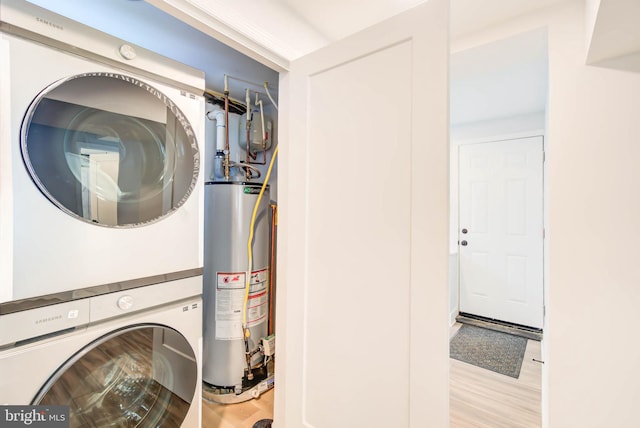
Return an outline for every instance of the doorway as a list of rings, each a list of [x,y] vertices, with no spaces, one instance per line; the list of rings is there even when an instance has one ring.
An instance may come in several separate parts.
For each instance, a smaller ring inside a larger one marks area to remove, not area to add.
[[[547,29],[542,28],[467,49],[452,52],[450,66],[450,312],[451,336],[455,335],[460,325],[455,318],[462,312],[541,329],[544,324],[544,227],[546,223],[545,204],[545,165],[543,155],[548,143],[546,137],[548,70]],[[451,427],[482,422],[483,417],[493,420],[521,421],[525,426],[541,426],[542,366],[540,362],[543,342],[528,340],[520,378],[513,379],[451,359],[450,382]],[[509,253],[513,234],[536,236],[532,243],[520,243],[534,248],[535,256]],[[493,225],[504,229],[500,240],[479,231],[480,227]],[[496,194],[495,188],[499,188],[498,214],[491,214],[489,194]],[[492,262],[500,259],[501,266],[496,269],[503,274],[502,286],[496,286]],[[521,163],[518,178],[512,175],[515,170],[496,166],[502,158],[502,164]],[[505,398],[521,396],[526,406],[518,406]],[[471,173],[468,167],[474,161],[477,166],[487,165]],[[492,261],[496,246],[502,247],[500,254]],[[531,174],[523,174],[531,166]],[[536,209],[530,206],[535,199]],[[530,215],[535,210],[535,221]]]
[[[450,270],[450,325],[454,324],[456,315],[461,311],[461,281],[473,281],[468,275],[463,279],[459,276],[460,259],[459,244],[462,229],[467,227],[459,222],[464,219],[459,206],[460,166],[460,147],[495,141],[503,141],[542,136],[542,149],[546,148],[547,142],[544,138],[546,127],[546,115],[548,76],[548,56],[546,27],[487,44],[452,53],[450,65]],[[483,312],[479,314],[485,317],[500,319],[500,313]],[[544,258],[542,254],[535,272],[543,272]],[[539,317],[534,323],[541,329],[542,323]],[[543,205],[545,199],[543,186],[542,193]],[[543,225],[545,221],[543,212],[542,217]],[[519,323],[530,323],[526,320]]]
[[[459,312],[539,329],[543,326],[543,144],[543,136],[459,145],[459,228],[458,232],[459,276]]]

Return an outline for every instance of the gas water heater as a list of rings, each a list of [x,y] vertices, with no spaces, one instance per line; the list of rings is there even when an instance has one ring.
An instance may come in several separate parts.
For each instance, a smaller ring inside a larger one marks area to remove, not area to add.
[[[273,386],[273,360],[275,352],[275,336],[270,334],[273,330],[273,312],[270,304],[271,282],[270,262],[274,259],[275,222],[271,220],[269,180],[278,150],[275,146],[267,169],[267,152],[270,146],[270,121],[264,117],[262,102],[257,95],[255,103],[259,108],[259,120],[252,118],[250,89],[246,89],[246,119],[241,131],[232,113],[228,88],[229,76],[225,76],[224,110],[216,103],[207,114],[207,118],[215,122],[215,153],[205,185],[204,258],[203,287],[203,397],[208,400],[226,404],[244,401],[256,397]],[[246,135],[245,144],[232,151],[231,141],[237,141],[241,132]],[[262,178],[261,164],[267,174]],[[242,160],[242,147],[246,150]],[[253,132],[258,125],[260,132]]]
[[[249,264],[247,247],[251,226],[252,215],[262,184],[237,181],[212,181],[205,184],[205,213],[212,213],[205,218],[204,235],[204,281],[203,302],[205,308],[203,330],[203,381],[218,390],[239,393],[247,387],[246,379],[253,377],[248,366],[260,368],[269,352],[265,352],[262,340],[268,335],[269,299],[269,190],[267,186],[260,201],[254,223],[252,270],[248,271]],[[245,343],[244,321],[250,334]],[[246,297],[247,275],[250,275],[248,295]]]

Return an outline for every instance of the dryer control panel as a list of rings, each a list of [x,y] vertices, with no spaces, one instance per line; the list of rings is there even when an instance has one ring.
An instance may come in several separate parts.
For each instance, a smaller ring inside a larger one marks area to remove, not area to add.
[[[90,299],[90,323],[96,322],[111,318],[176,302],[202,294],[202,275],[169,281],[97,296]]]

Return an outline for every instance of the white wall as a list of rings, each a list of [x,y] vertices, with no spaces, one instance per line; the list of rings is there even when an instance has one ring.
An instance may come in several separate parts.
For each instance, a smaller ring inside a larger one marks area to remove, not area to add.
[[[637,406],[640,400],[640,348],[631,329],[639,324],[640,290],[640,265],[636,259],[638,252],[636,242],[640,237],[640,201],[638,197],[640,141],[640,74],[598,68],[585,65],[584,21],[581,7],[576,5],[571,14],[559,15],[550,27],[550,62],[551,80],[549,132],[551,138],[549,154],[550,206],[550,251],[549,330],[547,338],[549,420],[552,426],[611,427],[638,426]]]
[[[587,46],[590,46],[593,37],[597,19],[598,11],[600,7],[601,0],[585,0],[585,34]]]
[[[505,39],[452,53],[450,61],[450,122],[453,126],[473,122],[486,121],[518,115],[523,115],[544,110],[547,96],[548,78],[548,56],[547,33],[545,28],[539,28],[532,31],[527,31]]]
[[[456,321],[456,317],[459,312],[459,285],[458,274],[459,270],[458,265],[458,252],[450,253],[449,260],[449,325],[453,326]]]
[[[637,405],[640,401],[640,347],[636,342],[634,328],[640,321],[637,309],[640,305],[640,266],[635,257],[638,252],[635,243],[640,237],[640,198],[636,197],[640,174],[637,164],[640,159],[640,120],[640,75],[585,65],[586,47],[584,5],[583,1],[569,1],[553,9],[533,13],[458,42],[458,46],[479,44],[545,25],[549,31],[549,94],[547,163],[549,184],[549,228],[547,232],[549,253],[548,300],[544,345],[543,410],[545,427],[618,427],[637,426]]]

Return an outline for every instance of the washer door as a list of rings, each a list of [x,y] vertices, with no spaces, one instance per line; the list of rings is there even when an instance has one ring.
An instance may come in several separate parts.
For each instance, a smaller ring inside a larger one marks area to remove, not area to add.
[[[45,196],[63,211],[79,219],[98,225],[114,227],[133,227],[156,221],[180,207],[188,198],[196,183],[200,165],[198,148],[194,133],[186,117],[167,95],[152,86],[133,77],[112,73],[97,72],[78,75],[59,81],[42,91],[31,104],[23,121],[21,136],[21,151],[26,166],[34,182]]]
[[[189,410],[192,400],[200,398],[194,396],[197,386],[197,364],[194,351],[184,337],[174,330],[164,326],[154,325],[140,325],[116,331],[93,342],[70,358],[48,381],[33,400],[33,405],[70,405],[70,427],[96,426],[177,427],[181,425]]]

